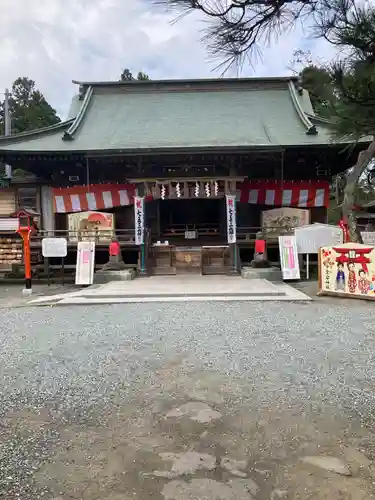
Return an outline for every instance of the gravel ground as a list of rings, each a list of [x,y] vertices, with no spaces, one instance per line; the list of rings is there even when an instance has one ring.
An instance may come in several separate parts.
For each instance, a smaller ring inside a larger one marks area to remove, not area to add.
[[[0,308],[5,308],[23,306],[30,300],[30,296],[24,296],[22,292],[24,285],[9,284],[5,284],[0,281]],[[75,291],[79,291],[80,287],[70,284],[63,285],[59,284],[52,284],[50,285],[34,283],[32,287],[32,294],[31,298],[34,298],[42,296],[47,296]]]
[[[375,457],[375,438],[373,434],[375,403],[374,333],[375,309],[372,304],[357,302],[351,307],[317,301],[309,304],[275,303],[224,303],[146,304],[76,308],[2,309],[0,339],[0,495],[7,499],[118,500],[140,499],[195,500],[301,499],[360,500],[374,498],[375,472],[371,464]],[[353,472],[349,478],[304,464],[301,459],[304,455],[335,455],[349,464]],[[238,467],[223,466],[223,459],[236,461]]]

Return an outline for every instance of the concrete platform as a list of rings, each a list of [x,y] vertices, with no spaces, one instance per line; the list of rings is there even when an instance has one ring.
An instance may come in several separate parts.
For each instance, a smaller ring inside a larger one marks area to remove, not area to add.
[[[106,304],[144,302],[175,302],[198,301],[293,301],[310,301],[310,297],[290,286],[285,284],[275,284],[263,279],[245,280],[237,276],[192,276],[157,276],[129,281],[119,281],[91,287],[76,292],[47,297],[43,297],[30,301],[29,304],[34,305],[54,304],[58,305],[81,304]]]

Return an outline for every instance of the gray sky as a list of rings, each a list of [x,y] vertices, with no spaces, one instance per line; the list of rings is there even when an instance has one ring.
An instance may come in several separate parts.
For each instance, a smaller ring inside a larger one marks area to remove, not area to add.
[[[199,14],[190,15],[176,24],[171,23],[175,16],[151,5],[151,0],[0,0],[0,93],[7,87],[11,87],[13,80],[19,76],[26,76],[35,80],[38,87],[64,119],[75,89],[72,80],[117,80],[123,68],[128,67],[135,73],[140,70],[149,74],[151,78],[192,78],[220,76],[220,71],[214,71],[217,62],[210,60],[200,40],[204,26],[203,17]],[[258,60],[254,67],[245,67],[241,76],[273,76],[289,74],[287,66],[295,49],[300,48],[310,49],[314,55],[326,59],[332,58],[332,49],[323,42],[307,39],[301,25],[272,46],[264,49],[262,60]]]

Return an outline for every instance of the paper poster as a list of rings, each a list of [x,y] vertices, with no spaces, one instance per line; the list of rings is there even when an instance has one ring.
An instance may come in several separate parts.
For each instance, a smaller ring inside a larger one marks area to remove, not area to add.
[[[227,240],[230,245],[236,243],[236,196],[230,195],[226,195],[226,202],[227,224]]]
[[[110,241],[114,235],[114,215],[110,213],[91,211],[83,212],[68,214],[68,219],[69,241],[95,241],[97,242]]]
[[[76,271],[75,284],[80,285],[89,285],[93,284],[94,273],[95,259],[95,242],[79,242],[77,248],[77,254]]]
[[[286,236],[278,236],[279,244],[280,259],[282,275],[284,280],[295,280],[300,279],[300,273],[298,256],[297,249],[296,240],[295,236]]]
[[[319,252],[319,282],[320,294],[326,294],[357,298],[365,298],[375,300],[375,249],[373,246],[355,243],[348,243],[331,247],[322,247]]]

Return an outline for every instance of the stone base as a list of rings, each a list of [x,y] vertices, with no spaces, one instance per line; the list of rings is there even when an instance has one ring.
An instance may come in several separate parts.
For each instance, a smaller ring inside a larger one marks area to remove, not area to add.
[[[128,270],[128,269],[122,259],[121,259],[117,256],[110,256],[108,263],[104,265],[101,271],[101,272],[114,271],[119,271]]]
[[[227,271],[226,275],[231,276],[238,276],[240,273],[236,269],[232,268],[231,268]]]
[[[272,282],[282,282],[282,277],[281,270],[275,267],[261,268],[243,267],[241,271],[241,277],[247,279],[265,279]]]
[[[119,270],[103,270],[103,269],[94,274],[94,284],[103,284],[108,283],[114,281],[129,281],[135,279],[135,272],[133,269]]]
[[[255,269],[262,269],[269,268],[271,267],[268,261],[266,260],[253,260],[251,263],[251,267]]]

